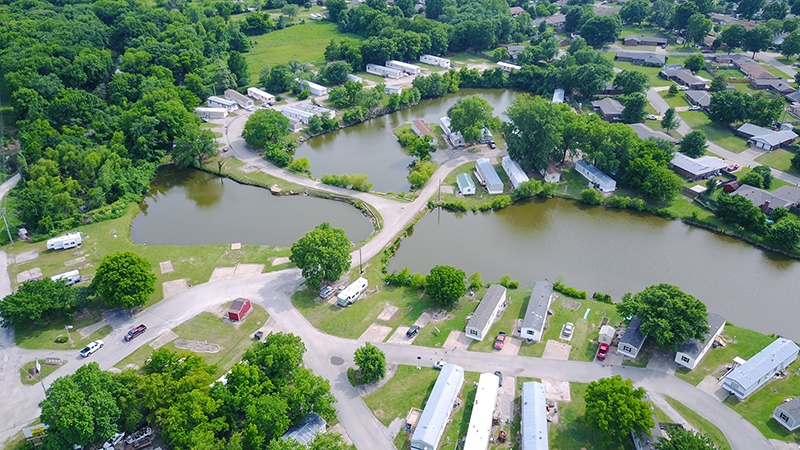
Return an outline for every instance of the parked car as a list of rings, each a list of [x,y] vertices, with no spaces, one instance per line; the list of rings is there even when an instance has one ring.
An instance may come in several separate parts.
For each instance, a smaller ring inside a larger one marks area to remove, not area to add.
[[[418,334],[421,328],[417,325],[413,325],[407,330],[406,335],[409,339],[410,338]]]
[[[695,106],[691,106],[687,109],[690,111],[699,111],[703,109],[699,106],[693,105]]]
[[[495,375],[499,378],[499,386],[502,387],[503,383],[503,377],[502,372],[498,371],[495,371],[494,374]]]
[[[570,322],[567,322],[564,327],[563,332],[564,337],[570,338],[572,334],[574,329],[574,324]]]
[[[80,355],[85,358],[96,352],[98,350],[103,347],[104,344],[102,340],[97,340],[88,344],[85,348],[80,351]]]
[[[656,116],[652,114],[648,114],[646,117],[647,120],[658,120],[657,116]]]
[[[319,296],[324,299],[326,299],[330,297],[335,293],[334,289],[330,286],[326,286],[321,289]]]
[[[125,435],[125,433],[117,432],[104,443],[102,448],[105,450],[115,449],[116,445],[120,443]]]
[[[606,359],[609,348],[609,344],[605,343],[601,343],[598,350],[597,355],[597,359],[601,360],[602,361]]]
[[[496,338],[495,342],[494,343],[494,349],[499,350],[503,348],[505,341],[506,337],[506,333],[501,331]]]
[[[448,364],[443,360],[439,360],[435,362],[433,368],[439,370],[441,370],[445,364]]]
[[[140,324],[129,331],[124,337],[125,341],[130,341],[135,338],[142,334],[146,331],[147,327],[143,324]]]
[[[687,86],[679,85],[678,88],[679,91],[687,91],[690,89]]]
[[[257,331],[254,335],[254,339],[259,341],[262,339],[264,332],[262,331]]]
[[[494,149],[496,148],[496,144],[495,141],[490,141],[488,145],[490,149]]]

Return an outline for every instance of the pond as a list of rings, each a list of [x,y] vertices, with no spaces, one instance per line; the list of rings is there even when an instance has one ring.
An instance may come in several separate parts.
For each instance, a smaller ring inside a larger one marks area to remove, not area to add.
[[[319,224],[326,221],[335,227],[343,228],[351,240],[356,243],[368,237],[373,229],[369,220],[357,209],[346,203],[305,196],[274,196],[264,189],[240,184],[234,181],[194,169],[178,169],[172,165],[161,167],[151,183],[151,188],[139,205],[140,210],[131,227],[131,238],[133,242],[154,245],[191,245],[236,243],[260,245],[288,246]]]
[[[588,292],[603,291],[618,301],[625,292],[637,292],[647,286],[660,283],[674,284],[705,302],[709,311],[719,313],[732,323],[767,333],[775,333],[799,340],[800,336],[797,320],[800,314],[800,263],[773,253],[764,251],[744,242],[684,224],[676,220],[669,221],[651,215],[584,206],[567,200],[552,199],[515,205],[494,213],[478,213],[454,214],[438,210],[431,212],[416,225],[412,236],[405,239],[388,267],[390,271],[404,267],[426,274],[433,265],[448,264],[464,270],[468,276],[475,271],[481,272],[484,282],[496,281],[504,274],[509,274],[523,285],[532,285],[535,280],[563,278],[566,284]]]
[[[407,180],[408,166],[413,160],[400,145],[393,133],[394,129],[403,124],[421,118],[427,123],[439,124],[439,119],[445,115],[448,109],[460,99],[476,95],[485,99],[493,106],[495,115],[505,117],[502,115],[516,96],[517,92],[508,90],[488,90],[462,89],[458,93],[435,99],[422,101],[416,106],[313,138],[300,145],[296,150],[295,157],[307,157],[310,162],[312,175],[317,179],[326,174],[346,174],[361,173],[366,174],[373,185],[373,190],[384,192],[398,192],[409,191],[410,185]]]

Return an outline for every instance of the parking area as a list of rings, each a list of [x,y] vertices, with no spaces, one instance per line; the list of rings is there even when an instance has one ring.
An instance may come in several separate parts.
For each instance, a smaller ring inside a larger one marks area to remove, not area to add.
[[[453,330],[448,336],[443,348],[446,350],[456,350],[458,349],[463,350],[467,350],[469,346],[473,341],[473,340],[467,337],[465,333],[461,331]]]
[[[560,402],[567,402],[571,401],[571,394],[569,382],[555,379],[542,378],[542,382],[545,387],[546,397],[548,400],[552,400]]]
[[[392,328],[388,326],[381,325],[374,323],[359,337],[359,340],[369,342],[383,342],[388,335],[392,332]]]
[[[498,354],[516,356],[520,350],[521,344],[521,340],[507,336],[502,349],[498,351],[496,351]]]
[[[406,334],[410,328],[409,326],[399,326],[388,340],[387,343],[400,344],[406,344],[410,345],[414,341],[418,335],[418,333],[411,337],[408,337]]]
[[[514,403],[516,395],[516,381],[514,377],[508,377],[504,375],[503,378],[503,386],[500,387],[498,393],[498,406],[496,411],[501,422],[509,421],[513,421],[514,413]]]
[[[564,360],[568,360],[571,349],[571,345],[552,340],[548,340],[545,345],[545,349],[542,356],[544,358],[551,359]]]

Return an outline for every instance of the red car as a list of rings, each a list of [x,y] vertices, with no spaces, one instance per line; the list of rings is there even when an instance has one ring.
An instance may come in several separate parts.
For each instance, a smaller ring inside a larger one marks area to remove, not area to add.
[[[494,349],[499,350],[503,348],[506,337],[506,333],[504,332],[499,332],[499,333],[494,343]]]
[[[131,340],[145,332],[147,328],[144,324],[140,324],[140,325],[135,327],[128,332],[123,338],[127,341],[131,341]]]
[[[606,343],[601,343],[598,350],[597,355],[597,359],[601,360],[605,360],[610,346]]]

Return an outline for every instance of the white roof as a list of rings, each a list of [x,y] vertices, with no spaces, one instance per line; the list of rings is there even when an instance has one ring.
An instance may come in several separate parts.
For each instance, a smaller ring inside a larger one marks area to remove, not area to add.
[[[325,90],[328,89],[324,86],[314,83],[310,81],[306,81],[306,83],[309,88],[310,89],[321,90]]]
[[[391,61],[387,61],[387,64],[391,63],[391,64],[410,69],[413,69],[420,70],[420,67],[415,65],[406,63],[401,61],[393,60],[389,60]]]
[[[502,61],[498,61],[500,62],[497,62],[497,65],[501,67],[516,70],[520,70],[521,68],[521,66],[516,65],[508,63]]]
[[[248,89],[248,93],[254,95],[256,95],[260,97],[270,98],[274,98],[275,96],[271,94],[256,87],[249,87]]]
[[[491,373],[483,373],[480,377],[471,415],[469,425],[468,431],[464,445],[462,450],[487,450],[492,428],[492,420],[496,405],[499,382],[499,378],[495,375]]]
[[[521,447],[522,450],[546,450],[549,448],[548,439],[548,430],[545,389],[543,384],[539,382],[527,382],[522,384],[521,413],[521,430],[522,434]]]
[[[725,379],[726,382],[736,382],[746,391],[758,383],[761,378],[771,373],[778,364],[782,363],[793,354],[797,355],[799,348],[793,341],[783,338],[779,338],[750,359],[747,362],[733,370]]]
[[[211,96],[206,100],[210,103],[215,103],[224,105],[229,106],[237,105],[239,104],[235,101],[229,100],[225,98],[215,96]]]
[[[502,166],[506,172],[508,176],[515,188],[519,186],[522,183],[529,181],[528,177],[521,168],[517,162],[512,160],[509,156],[504,156],[502,159]]]
[[[424,444],[432,448],[437,448],[452,411],[454,402],[461,390],[464,380],[464,368],[454,364],[444,364],[425,406],[411,439],[412,445]]]
[[[281,111],[284,116],[288,113],[299,115],[299,116],[309,118],[315,115],[309,111],[305,111],[290,107],[286,107],[281,110]]]
[[[352,283],[345,288],[338,296],[338,298],[346,299],[351,296],[356,294],[366,288],[369,282],[364,278],[360,277]]]
[[[692,174],[696,176],[716,171],[727,166],[723,160],[719,158],[711,156],[705,156],[696,159],[679,152],[675,152],[671,161],[672,165]]]
[[[488,158],[479,158],[476,162],[476,166],[478,170],[483,177],[487,185],[487,186],[502,185],[502,181]]]

